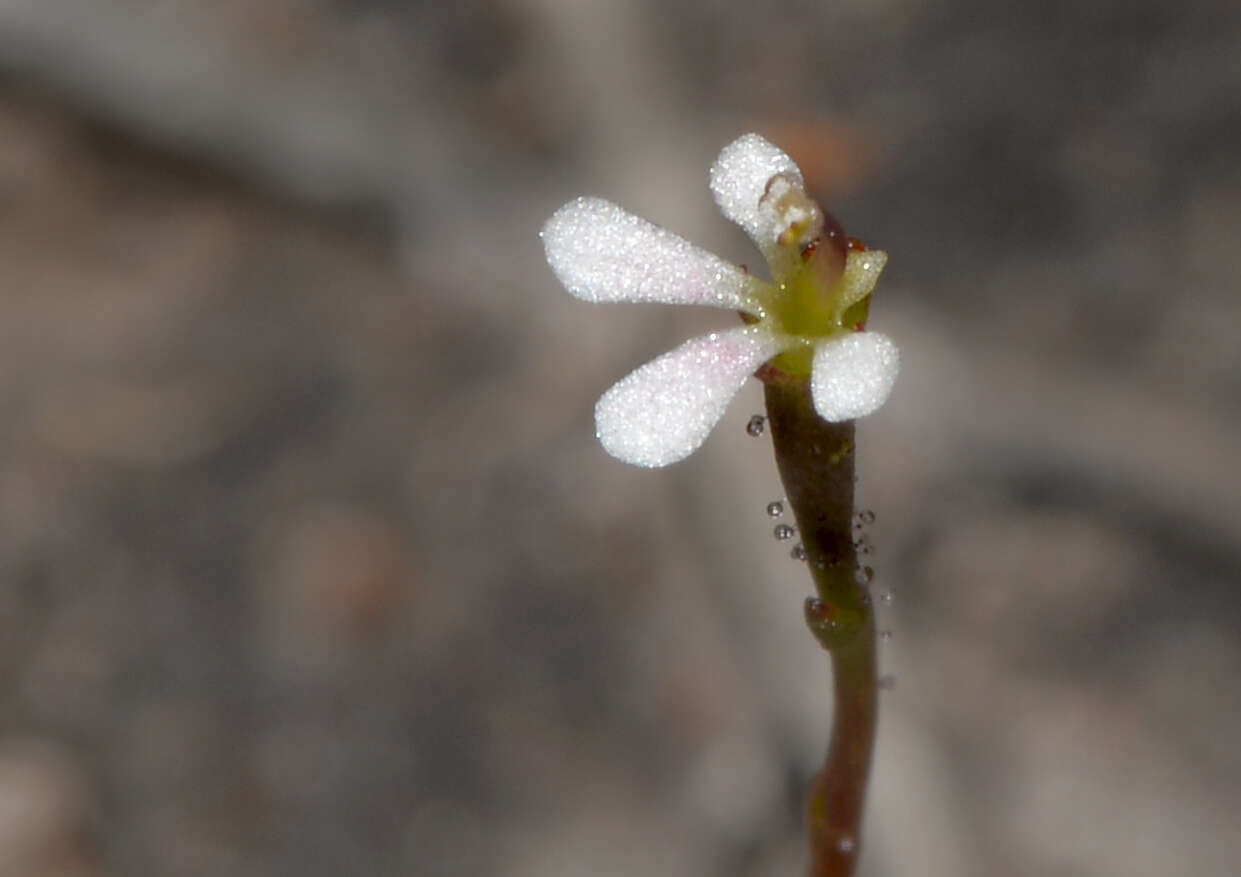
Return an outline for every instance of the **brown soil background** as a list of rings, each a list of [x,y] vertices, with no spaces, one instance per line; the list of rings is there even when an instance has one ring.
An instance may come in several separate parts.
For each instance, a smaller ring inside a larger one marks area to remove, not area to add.
[[[536,230],[557,206],[579,193],[601,194],[741,263],[759,258],[710,203],[706,168],[727,140],[755,129],[789,149],[850,232],[891,253],[871,321],[901,343],[905,370],[887,407],[859,427],[861,501],[877,512],[872,537],[888,674],[862,875],[1074,877],[1236,873],[1241,805],[1241,7],[1232,0],[1067,2],[859,0],[776,5],[712,2],[288,0],[11,0],[0,7],[0,877],[375,875],[542,877],[798,874],[803,854],[798,798],[825,742],[826,664],[799,620],[808,583],[762,511],[780,493],[766,441],[743,434],[761,394],[749,386],[699,454],[664,471],[635,471],[606,457],[592,437],[592,403],[615,378],[729,315],[654,307],[591,307],[568,298],[544,265]]]

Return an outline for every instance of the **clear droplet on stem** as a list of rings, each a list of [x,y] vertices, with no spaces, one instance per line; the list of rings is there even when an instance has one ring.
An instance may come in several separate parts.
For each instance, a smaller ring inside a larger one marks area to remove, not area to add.
[[[765,429],[765,424],[766,418],[761,415],[755,414],[748,421],[745,428],[748,435],[755,437],[762,435]]]
[[[783,503],[779,501],[774,501],[767,504],[766,509],[767,515],[771,517],[778,517],[783,514],[784,508]]]
[[[857,513],[857,522],[863,525],[869,525],[875,521],[875,513],[870,508]]]
[[[795,528],[787,524],[779,524],[774,527],[773,532],[774,537],[779,541],[785,541],[791,538],[795,532]]]
[[[881,600],[885,605],[889,605],[893,602],[894,596],[893,591],[885,591],[881,596]]]
[[[798,561],[805,561],[807,558],[807,552],[804,546],[799,543],[793,547],[790,553],[792,558]]]
[[[856,577],[858,584],[865,585],[869,584],[874,579],[874,571],[872,567],[868,566],[859,566],[856,571]]]

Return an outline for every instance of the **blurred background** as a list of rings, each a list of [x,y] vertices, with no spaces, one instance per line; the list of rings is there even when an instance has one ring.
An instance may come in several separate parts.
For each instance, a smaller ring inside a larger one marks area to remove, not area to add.
[[[1241,484],[1241,6],[1232,1],[860,0],[777,4],[579,0],[3,0],[0,12],[0,867],[2,877],[173,875],[493,875],[527,877],[800,874],[803,861],[800,798],[826,744],[828,665],[800,621],[809,581],[763,511],[780,493],[767,439],[744,434],[762,394],[750,385],[700,452],[664,471],[630,469],[606,456],[593,439],[593,402],[619,376],[689,336],[734,323],[729,313],[581,304],[562,292],[543,261],[538,225],[571,196],[600,194],[740,263],[760,258],[711,203],[706,169],[725,142],[754,129],[787,149],[846,229],[892,255],[872,308],[872,325],[900,341],[905,370],[886,408],[860,425],[860,504],[870,509],[887,672],[862,874],[918,877],[1233,874],[1241,855]]]

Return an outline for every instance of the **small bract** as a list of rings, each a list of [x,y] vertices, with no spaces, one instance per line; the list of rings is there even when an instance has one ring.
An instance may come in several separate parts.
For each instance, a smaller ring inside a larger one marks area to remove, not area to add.
[[[682,460],[702,444],[748,376],[767,363],[774,374],[809,379],[816,411],[828,421],[844,421],[872,413],[886,400],[899,370],[899,352],[888,336],[863,330],[870,295],[887,255],[847,241],[839,226],[806,194],[800,170],[784,152],[757,134],[746,134],[724,148],[710,171],[710,186],[721,211],[747,231],[766,259],[771,278],[766,282],[603,199],[584,197],[566,204],[547,221],[540,233],[551,269],[572,295],[590,302],[650,302],[703,305],[740,311],[747,325],[697,338],[637,369],[606,392],[596,406],[597,435],[606,450],[623,461],[652,468]]]

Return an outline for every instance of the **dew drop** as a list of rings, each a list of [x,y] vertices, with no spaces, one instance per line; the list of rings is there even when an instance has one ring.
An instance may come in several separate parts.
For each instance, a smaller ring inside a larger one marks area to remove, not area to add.
[[[837,848],[839,852],[847,854],[851,853],[855,850],[856,844],[853,838],[849,836],[842,836],[837,842]]]
[[[883,690],[890,691],[894,689],[896,684],[896,677],[891,674],[885,674],[878,677],[876,681],[876,685],[879,690]]]
[[[798,561],[805,561],[807,558],[807,552],[804,546],[799,543],[792,548],[790,555],[792,558]]]
[[[859,584],[865,585],[873,581],[874,575],[874,571],[872,567],[868,566],[859,566],[856,571],[856,579]]]
[[[795,528],[787,524],[779,524],[774,527],[773,532],[774,537],[780,541],[786,541],[794,536]]]
[[[866,509],[857,514],[857,519],[860,524],[869,525],[875,521],[875,514],[872,510]]]
[[[784,508],[783,503],[779,501],[774,501],[767,504],[766,509],[767,515],[771,517],[778,517],[783,514]]]
[[[894,599],[894,595],[892,591],[885,591],[881,596],[881,600],[883,604],[887,605],[891,605]]]
[[[807,597],[804,604],[804,612],[807,623],[814,629],[835,625],[830,608],[819,597]]]
[[[745,428],[748,435],[755,437],[762,435],[764,431],[766,419],[763,415],[754,414],[748,421]]]

